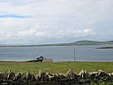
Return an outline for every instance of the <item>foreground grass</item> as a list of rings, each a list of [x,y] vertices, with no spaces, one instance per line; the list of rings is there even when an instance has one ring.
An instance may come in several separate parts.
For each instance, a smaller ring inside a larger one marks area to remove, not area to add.
[[[0,72],[8,72],[10,70],[17,73],[18,72],[24,73],[29,72],[33,74],[37,74],[39,71],[40,70],[53,73],[64,73],[70,69],[72,69],[75,73],[79,73],[82,69],[86,69],[88,71],[96,71],[100,69],[105,71],[108,72],[113,72],[113,62],[60,62],[50,63],[46,63],[30,62],[0,62]]]

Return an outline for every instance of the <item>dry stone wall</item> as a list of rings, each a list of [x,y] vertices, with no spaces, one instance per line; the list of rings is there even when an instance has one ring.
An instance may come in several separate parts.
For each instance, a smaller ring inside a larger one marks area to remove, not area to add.
[[[86,70],[82,70],[79,74],[75,74],[72,70],[69,70],[67,73],[63,74],[54,74],[45,72],[39,71],[39,74],[34,75],[30,73],[15,73],[10,71],[9,73],[0,73],[0,85],[93,85],[95,83],[98,85],[102,82],[106,83],[109,82],[110,82],[111,85],[113,85],[113,73],[107,73],[101,70],[94,72],[87,72]]]

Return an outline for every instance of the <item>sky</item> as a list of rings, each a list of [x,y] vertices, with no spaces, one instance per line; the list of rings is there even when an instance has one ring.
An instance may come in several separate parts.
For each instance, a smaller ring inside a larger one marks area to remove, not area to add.
[[[113,40],[113,0],[0,0],[0,44],[38,44],[53,43],[72,42],[80,40],[87,40],[102,41],[106,41]]]

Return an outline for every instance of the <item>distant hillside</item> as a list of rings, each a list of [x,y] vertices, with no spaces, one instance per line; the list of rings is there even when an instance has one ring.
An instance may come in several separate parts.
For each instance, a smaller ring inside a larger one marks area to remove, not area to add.
[[[37,45],[1,45],[0,47],[30,47],[43,46],[68,46],[81,45],[98,45],[109,44],[113,44],[113,41],[103,42],[94,41],[82,40],[84,41],[79,41],[75,42],[67,43],[53,44],[49,44]]]
[[[42,46],[68,46],[81,45],[96,45],[109,44],[113,44],[113,42],[109,41],[108,42],[104,42],[92,41],[85,40],[83,41],[79,41],[70,43],[66,43],[56,44],[45,44]]]

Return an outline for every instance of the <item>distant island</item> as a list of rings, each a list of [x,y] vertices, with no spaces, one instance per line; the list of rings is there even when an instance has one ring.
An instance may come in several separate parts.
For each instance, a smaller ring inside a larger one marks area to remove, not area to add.
[[[113,49],[113,47],[98,47],[100,48],[95,48],[98,49]]]
[[[100,45],[109,44],[113,44],[113,41],[107,41],[103,42],[95,41],[84,40],[82,41],[72,42],[68,43],[64,43],[50,44],[45,44],[37,45],[39,44],[35,45],[0,45],[0,47],[30,47],[43,46],[71,46],[84,45]],[[113,47],[102,47],[105,48],[113,48]]]

